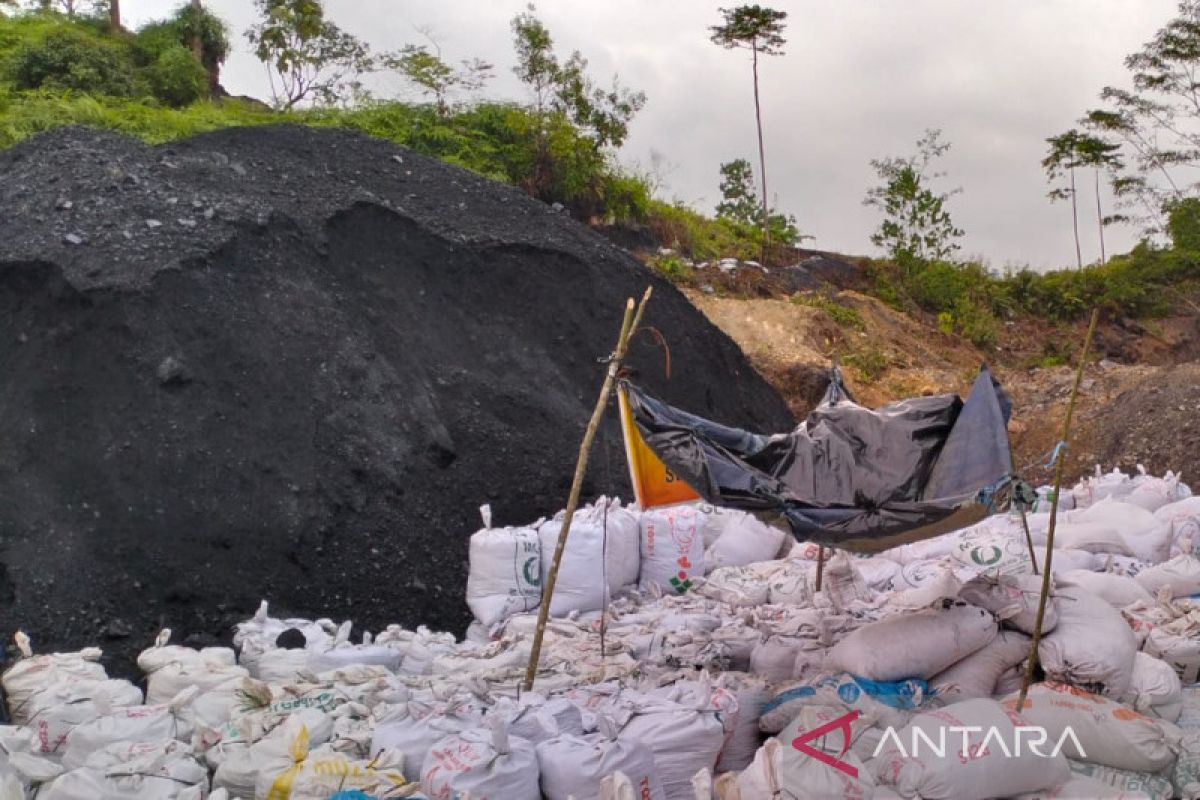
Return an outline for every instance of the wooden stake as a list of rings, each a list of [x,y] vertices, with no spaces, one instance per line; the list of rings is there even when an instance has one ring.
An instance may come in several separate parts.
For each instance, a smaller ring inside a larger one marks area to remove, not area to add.
[[[822,589],[824,562],[824,547],[819,544],[818,555],[817,570],[816,574],[815,591],[819,593]]]
[[[1054,493],[1052,500],[1042,578],[1042,585],[1032,639],[1031,649],[1016,706],[1016,712],[1020,712],[1023,708],[1036,664],[1046,606],[1050,589],[1052,556],[1058,506],[1066,460],[1066,447],[1059,448],[1055,472]],[[1066,445],[1069,441],[1070,430],[1075,406],[1090,348],[1098,321],[1098,309],[1093,309],[1064,421],[1060,443]]]
[[[1027,543],[1028,548],[1031,558],[1032,571],[1035,576],[1039,574],[1036,552],[1028,524],[1026,512],[1023,503],[1019,509],[1020,511],[1022,524]]]
[[[576,468],[563,521],[545,586],[530,656],[523,684],[524,692],[532,689],[540,659],[541,649],[559,569],[575,511],[578,505],[591,447],[617,377],[621,361],[625,356],[631,336],[639,325],[653,288],[648,287],[635,311],[633,298],[628,299],[617,344],[610,358],[605,380],[579,450]]]

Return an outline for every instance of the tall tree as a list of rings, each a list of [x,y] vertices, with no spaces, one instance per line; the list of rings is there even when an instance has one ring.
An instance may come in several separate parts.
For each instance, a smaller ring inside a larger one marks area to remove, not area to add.
[[[1082,269],[1082,257],[1079,232],[1075,170],[1081,164],[1078,153],[1079,131],[1071,130],[1063,134],[1046,139],[1051,149],[1041,163],[1050,180],[1058,180],[1065,169],[1068,179],[1068,186],[1055,188],[1048,195],[1052,201],[1069,198],[1071,203],[1074,242],[1078,269]]]
[[[786,42],[783,35],[787,13],[756,5],[745,5],[734,8],[723,8],[719,9],[724,18],[724,24],[710,27],[712,41],[726,49],[744,48],[751,50],[754,98],[762,185],[762,225],[764,234],[762,258],[765,264],[769,240],[769,215],[767,177],[759,85],[758,61],[760,55],[781,55]]]
[[[1070,198],[1071,202],[1077,266],[1082,268],[1082,259],[1079,233],[1075,168],[1091,168],[1093,172],[1093,182],[1101,264],[1107,261],[1103,230],[1107,224],[1124,219],[1120,217],[1106,217],[1103,213],[1100,179],[1101,171],[1118,172],[1125,167],[1119,153],[1120,145],[1072,128],[1065,133],[1046,139],[1050,150],[1041,163],[1051,181],[1062,178],[1065,170],[1068,186],[1053,189],[1049,194],[1051,200]]]
[[[1109,166],[1112,189],[1122,207],[1139,209],[1133,217],[1150,233],[1165,231],[1167,207],[1194,193],[1197,187],[1189,176],[1200,164],[1200,47],[1200,0],[1181,0],[1177,14],[1138,51],[1124,59],[1131,78],[1131,88],[1105,87],[1100,96],[1106,105],[1088,112],[1082,124],[1088,129],[1103,136],[1114,136],[1121,144],[1121,158]]]
[[[357,89],[360,76],[375,67],[368,45],[327,19],[321,0],[253,0],[261,19],[244,34],[255,49],[256,56],[267,66],[273,99],[278,108],[290,109],[301,103],[333,104],[343,92]]]
[[[950,144],[942,141],[940,129],[928,129],[917,143],[917,154],[904,158],[893,157],[871,160],[870,164],[883,183],[869,190],[863,204],[879,209],[885,217],[871,239],[873,243],[884,248],[901,267],[907,270],[922,263],[950,258],[959,247],[956,241],[964,232],[954,225],[947,208],[949,197],[961,191],[936,192],[930,185],[933,180],[944,177],[945,173],[932,170],[932,164],[949,150]]]
[[[536,15],[536,7],[530,3],[524,11],[512,19],[511,25],[518,64],[512,69],[518,78],[530,88],[534,97],[535,108],[539,114],[545,111],[561,69],[553,48],[553,40],[549,31]]]

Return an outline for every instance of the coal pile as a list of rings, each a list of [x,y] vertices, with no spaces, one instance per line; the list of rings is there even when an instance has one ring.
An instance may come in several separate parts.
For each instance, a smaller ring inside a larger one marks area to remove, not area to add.
[[[490,502],[498,524],[526,522],[564,504],[579,440],[602,376],[597,360],[613,346],[625,297],[656,287],[647,319],[671,344],[669,380],[662,352],[648,335],[636,339],[630,363],[641,383],[668,402],[716,420],[761,430],[786,430],[793,422],[786,406],[735,346],[671,287],[587,228],[513,189],[356,133],[277,127],[229,130],[155,148],[109,133],[72,129],[45,134],[0,154],[0,605],[5,638],[22,626],[41,652],[100,641],[118,661],[148,644],[161,624],[192,632],[195,645],[222,637],[266,596],[277,612],[350,618],[372,630],[391,621],[460,631],[469,619],[463,599],[467,537],[479,526],[478,505]],[[609,422],[596,449],[586,493],[629,492],[618,428]]]

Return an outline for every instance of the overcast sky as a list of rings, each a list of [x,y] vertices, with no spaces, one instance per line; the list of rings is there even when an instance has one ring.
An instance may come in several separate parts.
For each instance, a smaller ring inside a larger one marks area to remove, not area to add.
[[[763,62],[761,80],[769,181],[780,208],[795,215],[802,231],[815,237],[811,246],[853,254],[874,253],[868,237],[879,220],[861,201],[875,178],[867,162],[874,157],[909,154],[925,127],[941,128],[953,148],[944,161],[946,188],[962,187],[949,206],[956,223],[966,231],[963,254],[983,256],[994,269],[1027,264],[1035,268],[1074,265],[1069,204],[1050,204],[1041,165],[1046,137],[1064,131],[1092,106],[1104,84],[1125,84],[1124,56],[1140,47],[1175,12],[1175,0],[1002,0],[984,3],[965,0],[778,0],[770,5],[789,12],[786,55]],[[722,50],[709,42],[707,26],[717,23],[720,1],[670,0],[540,0],[537,12],[552,32],[560,55],[579,48],[590,61],[594,76],[605,84],[613,73],[649,97],[620,156],[628,164],[649,167],[654,153],[662,154],[665,194],[710,212],[718,199],[718,164],[739,157],[757,159],[749,54]],[[432,30],[448,60],[479,56],[498,65],[489,95],[524,98],[514,75],[509,20],[526,5],[517,0],[326,0],[327,13],[340,25],[383,51],[423,40],[417,28]],[[269,95],[263,66],[250,55],[242,33],[254,17],[251,0],[205,0],[207,6],[230,21],[236,45],[223,79],[234,94]],[[178,0],[122,0],[130,25],[167,13]],[[1081,221],[1085,261],[1098,257],[1095,223],[1085,210]],[[398,79],[377,79],[372,87],[382,96],[415,97]],[[1109,229],[1108,253],[1126,250],[1135,241],[1134,230]],[[1094,210],[1092,196],[1081,191],[1081,205]]]

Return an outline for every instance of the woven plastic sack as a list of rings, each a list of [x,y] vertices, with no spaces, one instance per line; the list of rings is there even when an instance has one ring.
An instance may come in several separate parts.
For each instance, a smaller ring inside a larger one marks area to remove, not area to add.
[[[598,717],[599,732],[585,736],[563,735],[542,743],[536,749],[541,778],[541,789],[547,800],[600,800],[600,784],[603,779],[619,771],[625,774],[639,791],[639,800],[667,800],[659,778],[653,752],[643,741],[619,732],[616,726],[605,717]]]
[[[467,586],[467,603],[476,619],[486,627],[490,627],[514,614],[536,609],[541,600],[541,543],[535,526],[491,528],[491,507],[486,505],[481,508],[484,527],[471,536],[469,544],[469,568]]]
[[[1116,768],[1141,772],[1158,771],[1173,764],[1179,737],[1156,721],[1110,699],[1059,683],[1039,683],[1031,687],[1020,715],[1028,724],[1044,728],[1050,742],[1062,742],[1062,751],[1067,757]],[[1015,708],[1017,697],[1005,698],[1006,707]],[[1064,735],[1068,727],[1074,736]]]
[[[833,647],[826,656],[825,668],[830,671],[842,671],[877,681],[894,681],[909,678],[930,678],[989,643],[999,633],[995,617],[988,611],[965,603],[955,602],[944,607],[908,614],[900,614],[857,628]]]
[[[1128,691],[1137,643],[1133,633],[1119,612],[1098,597],[1077,587],[1061,587],[1056,595],[1059,623],[1039,644],[1039,658],[1048,678],[1091,690],[1118,699]]]
[[[670,594],[684,594],[691,589],[694,577],[702,577],[705,572],[703,537],[705,518],[702,512],[693,506],[681,505],[647,510],[640,518],[641,545],[641,575],[638,584],[644,589],[654,585]]]
[[[422,788],[431,800],[452,800],[460,796],[490,800],[541,800],[538,763],[534,745],[527,740],[509,734],[505,723],[497,718],[483,728],[471,729],[445,738],[436,743],[425,758],[422,769]]]
[[[878,782],[895,787],[904,797],[920,796],[923,800],[983,800],[1032,792],[1060,785],[1069,778],[1069,766],[1064,756],[1039,756],[1024,748],[1019,757],[1015,754],[1016,728],[1025,724],[1024,720],[991,699],[972,699],[915,716],[908,726],[891,737],[885,734],[879,755],[871,764]],[[920,747],[925,741],[939,743],[944,740],[948,745],[939,751],[933,747]],[[914,729],[919,729],[924,736],[915,735]]]
[[[23,724],[28,721],[27,707],[31,696],[60,681],[105,680],[108,674],[98,662],[103,652],[97,648],[89,648],[73,653],[58,653],[33,656],[29,637],[19,630],[13,638],[22,657],[0,675],[0,684],[7,699],[10,717],[15,724]]]
[[[1024,662],[1030,654],[1032,641],[1030,637],[1015,631],[1002,631],[992,642],[932,678],[929,683],[936,697],[948,703],[975,698],[992,698],[996,693],[997,682],[1006,671]]]
[[[1171,665],[1144,652],[1138,652],[1135,656],[1129,692],[1123,701],[1141,713],[1175,723],[1183,712],[1183,699],[1181,681]]]

